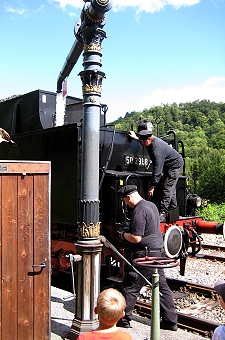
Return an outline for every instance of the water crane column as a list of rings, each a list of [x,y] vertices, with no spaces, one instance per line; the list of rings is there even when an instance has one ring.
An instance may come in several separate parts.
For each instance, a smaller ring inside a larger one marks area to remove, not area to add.
[[[81,24],[76,35],[79,41],[83,41],[83,64],[84,70],[79,73],[82,82],[83,104],[82,147],[81,172],[81,180],[80,219],[78,227],[78,233],[79,237],[76,244],[77,254],[81,255],[83,261],[77,262],[76,283],[76,308],[75,315],[69,335],[69,339],[76,339],[81,332],[97,328],[98,324],[98,320],[97,316],[94,312],[94,308],[100,289],[100,273],[102,245],[98,238],[100,234],[99,207],[99,143],[100,125],[102,81],[105,76],[104,72],[100,71],[102,64],[102,51],[101,44],[106,35],[105,31],[102,29],[105,23],[105,12],[111,8],[109,0],[93,0],[90,2],[86,2],[81,15]]]

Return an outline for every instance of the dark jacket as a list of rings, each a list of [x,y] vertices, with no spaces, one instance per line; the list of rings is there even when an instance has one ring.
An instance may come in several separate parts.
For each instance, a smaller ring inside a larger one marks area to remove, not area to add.
[[[182,156],[173,148],[168,144],[161,139],[157,137],[154,136],[154,138],[152,142],[147,148],[148,152],[153,164],[153,171],[151,185],[156,186],[160,179],[162,175],[162,173],[164,173],[168,171],[168,169],[176,169],[182,167],[184,163]]]

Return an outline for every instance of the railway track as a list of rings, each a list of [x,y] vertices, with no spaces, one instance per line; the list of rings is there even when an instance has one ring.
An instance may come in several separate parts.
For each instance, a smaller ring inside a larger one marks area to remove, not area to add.
[[[201,258],[223,262],[225,262],[225,247],[221,246],[211,245],[202,245],[202,249],[204,252],[205,253],[200,254],[202,253],[196,255],[197,258]],[[208,253],[205,252],[209,251]]]
[[[204,299],[207,299],[207,305],[211,300],[215,307],[219,303],[213,298],[216,294],[213,288],[198,284],[192,284],[192,283],[180,280],[167,278],[168,285],[174,294],[174,300],[179,299],[179,295],[184,297],[184,295],[192,294],[196,294],[204,296],[203,303],[199,302],[198,306],[193,304],[190,308],[184,308],[183,310],[177,311],[178,317],[178,326],[191,332],[200,334],[206,337],[211,337],[215,329],[219,324],[202,318],[198,316],[194,316],[193,312],[201,314],[201,305],[205,307],[206,304]],[[135,312],[141,316],[151,318],[151,303],[139,300],[135,307]]]
[[[178,327],[185,329],[191,332],[200,334],[207,337],[211,337],[213,332],[218,325],[218,324],[196,317],[191,316],[186,314],[184,314],[181,312],[177,312],[178,318]],[[136,305],[135,307],[136,313],[137,313],[142,316],[149,318],[151,317],[151,307],[148,303],[139,301]]]
[[[212,245],[202,244],[202,248],[208,250],[206,249],[220,251],[225,252],[225,248],[224,246]]]

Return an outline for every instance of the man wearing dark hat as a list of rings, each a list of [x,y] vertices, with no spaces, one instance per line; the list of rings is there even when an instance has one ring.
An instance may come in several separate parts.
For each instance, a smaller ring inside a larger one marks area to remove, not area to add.
[[[225,280],[219,280],[215,283],[214,287],[215,291],[220,295],[220,304],[223,309],[225,309]],[[225,338],[225,325],[220,325],[214,330],[214,334],[213,335],[212,340],[224,340]]]
[[[165,257],[164,244],[160,228],[159,213],[155,204],[144,199],[140,195],[137,190],[137,186],[133,185],[125,185],[118,190],[118,193],[126,204],[133,209],[130,221],[129,227],[125,227],[117,232],[118,237],[125,241],[128,241],[128,246],[130,250],[128,261],[131,262],[136,258],[141,258],[145,256],[156,257]],[[125,265],[125,271],[123,283],[123,291],[126,301],[125,317],[118,321],[117,326],[122,327],[129,328],[132,317],[132,312],[141,288],[146,284],[145,280],[129,267]],[[162,294],[160,298],[160,310],[162,319],[161,328],[176,331],[177,329],[177,316],[175,312],[174,304],[172,294],[167,284],[163,269],[159,268],[159,288]],[[152,268],[139,268],[138,270],[151,282],[153,272]]]
[[[159,207],[160,217],[160,221],[162,222],[166,221],[166,217],[170,210],[178,209],[177,208],[176,189],[176,185],[181,172],[182,168],[184,164],[182,156],[173,148],[161,139],[153,135],[153,131],[152,124],[146,129],[140,130],[136,135],[134,131],[129,131],[129,136],[134,139],[139,140],[142,145],[147,148],[149,155],[150,159],[152,160],[153,168],[152,176],[148,191],[148,196],[151,198],[153,195],[155,187],[158,187],[159,181],[162,185],[162,191],[160,194],[161,197]]]

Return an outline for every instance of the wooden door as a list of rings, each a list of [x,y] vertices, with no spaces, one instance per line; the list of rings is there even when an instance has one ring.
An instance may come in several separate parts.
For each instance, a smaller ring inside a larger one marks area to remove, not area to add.
[[[11,339],[22,340],[41,340],[50,339],[50,226],[50,162],[0,162],[0,275],[0,340],[7,340]]]

